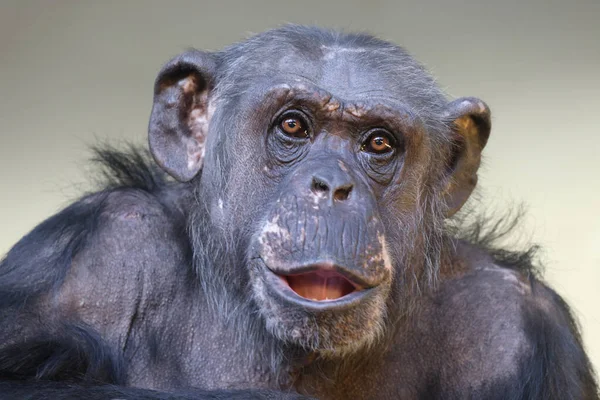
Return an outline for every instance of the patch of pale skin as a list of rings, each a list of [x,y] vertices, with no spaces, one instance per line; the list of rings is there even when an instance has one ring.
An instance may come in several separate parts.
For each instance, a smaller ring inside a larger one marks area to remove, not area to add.
[[[558,312],[556,306],[548,292],[548,290],[541,284],[537,283],[537,290],[533,290],[529,282],[523,278],[521,278],[518,272],[505,268],[493,265],[480,268],[478,270],[485,271],[494,272],[502,275],[502,279],[507,282],[511,283],[514,288],[522,295],[531,295],[530,299],[534,301],[537,306],[550,317],[556,318]]]
[[[263,248],[261,253],[265,261],[267,261],[274,258],[276,255],[274,251],[269,243],[267,239],[267,235],[270,234],[278,235],[282,241],[291,241],[291,235],[289,231],[279,225],[279,215],[277,215],[265,224],[258,239],[258,241]]]
[[[470,106],[472,104],[470,100],[465,100],[464,102],[463,100],[462,106],[466,107],[465,108]]]
[[[343,111],[340,100],[336,99],[333,94],[328,92],[324,90],[317,91],[317,93],[313,93],[311,89],[300,83],[294,88],[290,88],[289,91],[290,93],[294,93],[295,89],[297,91],[311,93],[318,98],[324,111],[330,113],[334,113],[339,110],[339,111]]]
[[[205,154],[205,146],[206,136],[208,132],[209,123],[216,108],[215,103],[208,100],[208,90],[205,90],[195,96],[194,107],[190,112],[188,121],[188,125],[191,135],[188,139],[187,143],[188,161],[188,169],[193,170],[199,169],[202,165]]]
[[[486,107],[484,103],[480,102],[477,102],[477,106],[479,110],[479,112],[483,113],[486,111]],[[468,100],[464,100],[466,101],[463,101],[462,106],[464,106],[466,108],[472,105],[472,102]]]
[[[261,235],[261,239],[264,238],[264,235],[270,233],[280,234],[283,230],[279,224],[278,225],[279,219],[279,215],[276,215],[276,216],[265,224],[262,231]],[[289,232],[286,233],[289,235]]]
[[[307,199],[313,200],[311,205],[312,209],[317,210],[320,208],[320,201],[325,197],[321,194],[317,193],[311,191],[311,196],[307,196]],[[318,219],[315,221],[318,222]]]
[[[381,251],[380,254],[383,261],[384,266],[388,271],[393,272],[393,268],[391,260],[391,258],[387,249],[387,244],[384,233],[378,233],[377,237],[381,247]]]
[[[497,266],[486,266],[478,269],[484,271],[496,273],[501,275],[503,280],[512,284],[512,285],[520,294],[525,295],[531,293],[531,288],[528,283],[523,281],[519,278],[518,273],[509,269]]]
[[[337,57],[339,53],[364,53],[368,50],[361,48],[351,48],[335,46],[325,46],[324,44],[321,48],[325,53],[323,57],[324,60],[331,60]]]
[[[338,101],[334,100],[331,101],[326,104],[326,110],[329,112],[333,112],[338,110],[340,108],[340,104]]]
[[[218,205],[219,209],[223,210],[223,202],[222,198],[219,198],[218,201]]]
[[[191,75],[181,79],[178,83],[178,84],[183,92],[187,94],[188,93],[192,93],[196,91],[197,85],[197,84],[195,76]]]
[[[348,105],[343,111],[357,118],[361,118],[365,116],[367,111],[367,109],[362,105]]]
[[[188,164],[187,166],[189,170],[194,171],[200,168],[202,164],[204,158],[205,152],[205,148],[204,143],[200,142],[194,138],[190,138],[187,142],[187,148]]]
[[[305,228],[303,225],[300,229],[300,236],[299,240],[303,243],[305,242],[306,238],[306,233]]]
[[[341,170],[347,173],[348,171],[348,169],[344,162],[342,160],[338,160],[338,164]]]

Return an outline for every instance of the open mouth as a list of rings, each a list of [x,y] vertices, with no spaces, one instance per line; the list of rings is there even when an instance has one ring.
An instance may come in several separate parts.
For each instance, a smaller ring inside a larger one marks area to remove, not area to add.
[[[361,290],[361,288],[342,275],[335,271],[325,270],[315,270],[313,271],[290,275],[279,275],[279,278],[295,292],[299,296],[312,301],[326,301],[337,300],[354,292]]]

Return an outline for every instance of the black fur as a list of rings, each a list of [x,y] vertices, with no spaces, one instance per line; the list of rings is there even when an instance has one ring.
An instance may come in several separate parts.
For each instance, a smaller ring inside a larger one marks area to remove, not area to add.
[[[122,384],[124,380],[124,372],[121,358],[115,354],[97,334],[87,327],[72,325],[64,325],[55,328],[56,333],[42,332],[39,336],[30,338],[25,342],[18,342],[4,349],[0,355],[0,377],[13,380],[26,380],[32,378],[39,380],[74,382],[85,382],[97,384],[105,383]]]
[[[107,144],[103,145],[93,147],[91,160],[96,166],[95,172],[97,173],[94,179],[101,190],[111,190],[123,188],[142,190],[150,194],[160,193],[159,192],[173,183],[168,177],[165,172],[156,166],[147,150],[136,146],[132,144],[125,145],[123,150]]]
[[[566,303],[551,289],[539,287],[533,286],[533,290],[544,291],[543,296],[547,296],[548,300],[557,305],[557,313],[550,319],[537,307],[530,305],[525,310],[525,331],[534,347],[529,358],[522,363],[520,371],[523,378],[520,385],[513,388],[515,394],[513,398],[531,399],[558,398],[567,400],[584,399],[594,399],[594,393],[587,388],[595,388],[596,384],[593,375],[589,374],[591,366],[584,352],[580,336],[572,333],[578,331],[575,321]]]
[[[448,234],[460,240],[470,243],[491,255],[497,264],[507,268],[514,269],[523,275],[538,278],[544,273],[537,258],[541,248],[537,245],[527,245],[524,250],[514,250],[515,243],[507,243],[516,232],[525,213],[522,207],[506,211],[501,215],[494,215],[481,211],[476,211],[478,204],[466,206],[464,211],[449,221],[447,225]]]

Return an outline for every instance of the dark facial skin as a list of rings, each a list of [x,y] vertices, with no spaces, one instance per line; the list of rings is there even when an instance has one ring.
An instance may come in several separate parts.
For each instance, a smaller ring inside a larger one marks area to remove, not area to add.
[[[392,135],[375,124],[376,118],[363,118],[364,127],[356,123],[358,118],[343,111],[344,103],[322,93],[312,94],[307,86],[270,94],[279,106],[272,126],[268,127],[267,152],[264,163],[255,167],[268,171],[279,195],[266,207],[265,222],[259,229],[251,243],[253,292],[267,320],[267,325],[278,337],[314,348],[337,352],[373,340],[378,335],[393,272],[385,241],[385,230],[379,214],[375,185],[379,182],[392,179],[398,169],[401,150]],[[300,296],[292,289],[306,281],[310,293],[311,274],[331,274],[329,295],[334,299],[323,302]],[[393,147],[377,155],[370,142],[373,135],[378,135],[394,143]],[[300,138],[287,135],[281,125],[292,117],[302,126],[303,133]],[[303,99],[302,108],[293,108],[299,97]],[[309,273],[305,280],[294,276]],[[336,299],[348,290],[352,293]]]
[[[260,149],[248,157],[232,157],[229,181],[234,182],[220,198],[214,198],[212,182],[208,181],[206,195],[212,197],[214,210],[222,199],[244,199],[244,205],[236,204],[236,212],[229,213],[233,226],[243,221],[253,227],[247,250],[252,294],[272,334],[281,340],[323,353],[344,353],[366,348],[382,335],[387,308],[400,299],[390,297],[395,270],[403,268],[397,258],[395,267],[387,249],[389,237],[408,236],[415,225],[411,218],[417,205],[416,190],[398,192],[399,187],[418,187],[428,166],[422,160],[429,151],[422,122],[401,96],[393,96],[389,91],[390,77],[360,66],[355,54],[340,48],[325,48],[321,60],[308,64],[294,52],[281,53],[280,71],[275,79],[258,80],[250,91],[236,99],[236,106],[221,108],[240,111],[227,114],[235,124],[225,145],[230,155],[243,148]],[[313,299],[318,292],[326,293],[329,289],[312,287],[328,278],[332,300]],[[284,123],[291,120],[298,131],[286,132]],[[260,176],[248,180],[248,171],[260,171]],[[407,220],[400,224],[396,223],[405,215]],[[214,146],[209,137],[207,147]]]
[[[155,162],[172,178],[166,178],[135,152],[99,151],[109,182],[102,191],[88,195],[40,225],[17,244],[0,265],[0,393],[12,398],[243,399],[297,399],[303,395],[325,399],[598,399],[595,380],[567,305],[536,276],[529,254],[498,249],[477,223],[468,235],[454,218],[476,186],[479,162],[491,130],[490,110],[483,101],[470,97],[448,101],[424,68],[399,47],[366,35],[346,35],[313,28],[289,26],[256,36],[220,52],[187,51],[167,63],[157,77],[149,129],[150,150]]]

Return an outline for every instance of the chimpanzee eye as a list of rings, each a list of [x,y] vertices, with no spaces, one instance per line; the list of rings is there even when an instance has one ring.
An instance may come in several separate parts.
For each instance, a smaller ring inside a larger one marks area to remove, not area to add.
[[[394,142],[391,136],[388,132],[381,130],[377,130],[370,134],[365,142],[361,145],[361,150],[369,153],[378,154],[383,154],[391,152],[394,150]]]
[[[308,128],[308,124],[306,121],[306,119],[297,112],[286,112],[281,118],[279,124],[279,129],[286,135],[295,138],[304,139],[309,137]]]

